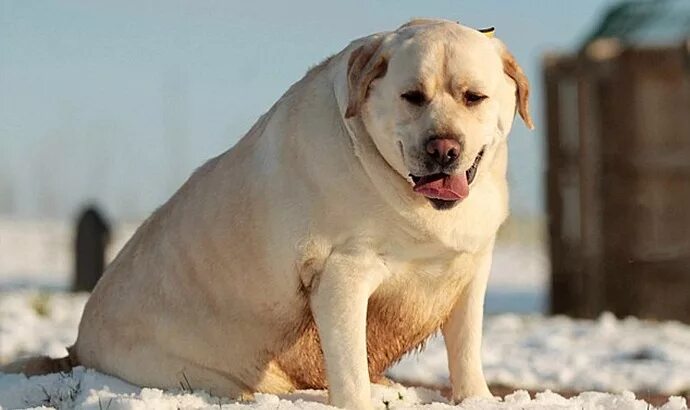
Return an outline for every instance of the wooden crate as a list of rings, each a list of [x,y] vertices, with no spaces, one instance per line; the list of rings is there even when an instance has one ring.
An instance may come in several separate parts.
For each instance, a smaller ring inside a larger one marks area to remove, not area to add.
[[[622,315],[690,321],[690,60],[687,45],[665,48],[621,48],[614,44],[594,44],[592,48],[574,56],[550,56],[545,59],[545,76],[547,107],[548,161],[547,183],[550,243],[552,266],[551,311],[581,317],[593,317],[606,310]]]

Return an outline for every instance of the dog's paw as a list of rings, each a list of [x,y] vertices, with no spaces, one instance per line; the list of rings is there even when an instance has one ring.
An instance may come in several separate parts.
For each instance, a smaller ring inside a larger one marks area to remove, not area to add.
[[[469,386],[462,388],[453,389],[452,400],[453,403],[460,403],[466,399],[477,398],[492,398],[494,397],[485,383],[481,383],[474,386]]]
[[[329,402],[330,405],[337,408],[345,410],[375,410],[374,406],[368,401],[366,402],[352,402],[336,404],[336,403]]]

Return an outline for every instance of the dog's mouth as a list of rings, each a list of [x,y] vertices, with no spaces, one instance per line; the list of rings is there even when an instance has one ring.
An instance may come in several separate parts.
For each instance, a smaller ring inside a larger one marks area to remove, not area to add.
[[[466,198],[469,194],[469,188],[476,176],[477,170],[484,153],[483,148],[476,157],[472,165],[464,173],[458,174],[437,173],[421,176],[409,174],[414,184],[414,191],[423,195],[432,202],[437,209],[449,209],[458,202]]]

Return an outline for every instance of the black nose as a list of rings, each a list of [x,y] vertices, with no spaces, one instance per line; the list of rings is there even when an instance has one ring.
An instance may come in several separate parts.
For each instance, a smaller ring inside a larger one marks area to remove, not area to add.
[[[435,162],[444,167],[454,164],[458,159],[460,154],[461,146],[457,140],[450,138],[431,138],[426,145],[426,151]]]

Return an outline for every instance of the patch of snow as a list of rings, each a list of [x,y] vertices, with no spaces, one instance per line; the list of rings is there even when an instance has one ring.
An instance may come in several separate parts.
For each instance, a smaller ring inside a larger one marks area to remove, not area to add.
[[[12,219],[5,217],[0,217],[0,289],[37,287],[45,289],[65,289],[69,287],[73,268],[74,227],[68,221],[58,220],[32,220]],[[137,224],[119,224],[114,226],[111,235],[112,239],[107,253],[107,260],[111,260],[119,251],[134,232]]]
[[[613,394],[587,392],[569,399],[547,391],[531,399],[526,391],[517,391],[501,400],[468,400],[455,409],[592,409],[597,408],[648,409],[648,405],[626,390],[664,392],[673,395],[690,389],[690,326],[672,322],[657,323],[630,318],[619,320],[608,313],[593,321],[536,315],[490,314],[511,311],[523,313],[542,312],[546,305],[548,261],[545,248],[540,244],[512,242],[497,243],[487,296],[483,351],[484,372],[489,383],[517,386],[539,390],[602,390],[620,392]],[[72,230],[65,222],[0,220],[0,364],[19,357],[44,354],[60,358],[75,339],[79,320],[88,295],[54,292],[69,287],[71,268]],[[0,375],[0,408],[48,407],[53,408],[132,409],[137,408],[326,409],[326,393],[322,391],[301,391],[281,396],[257,394],[253,402],[237,402],[217,398],[202,392],[168,391],[135,387],[119,379],[78,367],[69,373],[27,378],[21,375]],[[444,385],[448,383],[447,358],[442,339],[438,335],[429,341],[425,350],[408,356],[390,370],[392,378],[426,385]],[[453,408],[436,391],[394,385],[390,387],[374,386],[372,399],[378,408],[419,408],[438,409]],[[136,225],[115,226],[109,259],[115,255],[135,229]],[[685,399],[672,396],[662,410],[687,409]],[[39,286],[43,291],[21,290]]]
[[[64,409],[69,408],[103,410],[133,410],[153,408],[162,409],[282,409],[333,409],[327,403],[326,391],[299,391],[286,395],[255,394],[253,400],[237,401],[215,397],[203,391],[184,391],[178,390],[164,391],[152,388],[140,388],[104,374],[78,367],[67,373],[27,378],[22,375],[0,375],[0,408],[51,408]],[[548,391],[536,394],[532,399],[527,391],[517,391],[501,399],[469,399],[456,406],[452,405],[437,392],[422,388],[407,388],[400,385],[387,386],[372,385],[372,403],[376,409],[461,409],[472,410],[487,409],[504,410],[559,409],[568,410],[596,409],[647,410],[651,408],[645,401],[637,399],[631,391],[615,394],[586,392],[569,399]],[[666,410],[676,410],[687,409],[686,399],[673,396],[661,409]]]
[[[482,352],[484,372],[489,383],[536,389],[624,391],[624,390],[661,392],[671,394],[690,390],[690,326],[675,322],[655,322],[629,318],[618,320],[609,312],[594,320],[576,320],[562,316],[548,317],[537,315],[527,316],[508,314],[486,317]],[[390,374],[394,379],[433,385],[448,384],[447,359],[442,337],[432,338],[424,352],[408,356],[390,370]]]
[[[4,363],[19,357],[35,355],[48,355],[52,357],[61,357],[67,354],[66,348],[75,342],[79,322],[88,294],[71,294],[21,290],[0,293],[0,363]]]
[[[620,321],[608,313],[595,320],[575,320],[564,317],[527,316],[510,314],[485,317],[483,352],[484,372],[489,383],[510,385],[525,388],[563,390],[648,391],[672,394],[690,390],[690,326],[674,322],[652,322],[629,318]],[[78,322],[87,298],[86,294],[49,293],[45,294],[35,291],[0,292],[0,361],[5,362],[20,356],[44,354],[57,357],[66,355],[65,347],[71,345],[76,338]],[[408,355],[388,373],[395,379],[425,385],[448,385],[447,357],[442,338],[433,337],[421,353]]]
[[[548,275],[550,267],[546,245],[544,242],[528,243],[523,243],[515,241],[497,241],[492,260],[492,268],[489,280],[489,288],[504,292],[527,291],[527,290],[536,291],[546,294],[546,287],[548,283]]]

